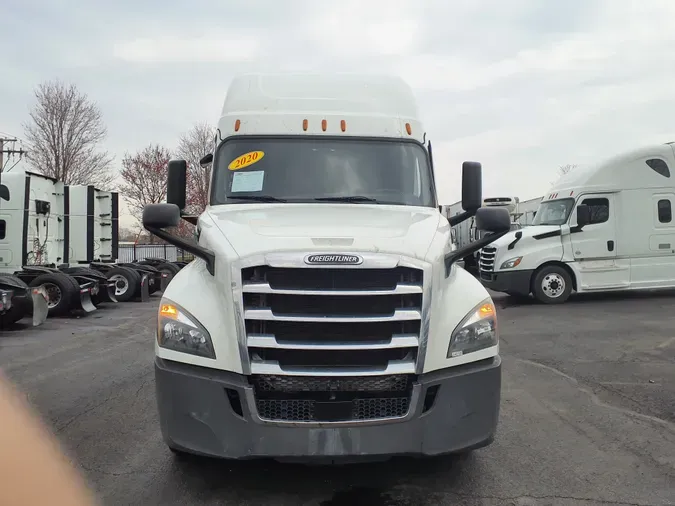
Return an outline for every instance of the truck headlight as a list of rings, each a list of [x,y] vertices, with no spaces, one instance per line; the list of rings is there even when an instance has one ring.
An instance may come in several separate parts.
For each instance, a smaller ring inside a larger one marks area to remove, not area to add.
[[[159,346],[171,350],[200,356],[215,359],[215,353],[210,335],[198,321],[185,310],[173,302],[164,299],[159,307],[157,337]]]
[[[447,358],[453,358],[468,353],[491,347],[498,344],[498,335],[496,311],[492,301],[489,297],[472,309],[458,325],[452,333],[447,354]]]
[[[522,256],[513,258],[507,260],[502,263],[500,269],[510,269],[515,267],[519,265],[522,259]]]

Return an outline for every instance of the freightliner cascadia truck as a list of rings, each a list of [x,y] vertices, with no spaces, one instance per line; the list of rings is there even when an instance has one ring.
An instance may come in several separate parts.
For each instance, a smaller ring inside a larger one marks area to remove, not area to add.
[[[495,436],[500,408],[501,366],[495,305],[485,287],[455,262],[508,233],[510,221],[507,209],[482,206],[480,163],[463,163],[462,195],[464,212],[448,220],[440,213],[431,147],[411,89],[398,77],[345,74],[259,74],[236,77],[228,89],[213,144],[201,163],[212,163],[209,206],[197,217],[186,212],[186,161],[169,162],[167,202],[145,207],[143,226],[154,235],[193,253],[197,259],[176,274],[163,294],[158,313],[154,363],[160,424],[165,443],[176,455],[195,454],[237,459],[268,457],[283,461],[381,459],[396,455],[429,455],[464,453],[490,444]],[[451,226],[471,217],[487,235],[462,249],[452,246]],[[195,242],[179,238],[169,230],[183,219],[195,225]]]

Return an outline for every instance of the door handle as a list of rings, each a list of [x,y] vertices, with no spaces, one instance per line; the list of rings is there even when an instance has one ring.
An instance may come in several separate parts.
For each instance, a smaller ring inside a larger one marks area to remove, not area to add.
[[[607,248],[610,252],[614,250],[614,241],[612,240],[608,240],[607,243]]]

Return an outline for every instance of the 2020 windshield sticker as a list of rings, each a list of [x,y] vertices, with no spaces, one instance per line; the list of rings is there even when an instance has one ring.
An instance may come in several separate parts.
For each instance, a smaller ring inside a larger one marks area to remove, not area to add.
[[[241,192],[258,192],[262,190],[264,178],[264,171],[254,171],[250,172],[238,172],[233,175],[231,190],[232,193]]]
[[[245,153],[231,161],[227,168],[230,170],[238,170],[249,166],[260,161],[264,156],[265,153],[262,151],[253,151],[251,152]]]

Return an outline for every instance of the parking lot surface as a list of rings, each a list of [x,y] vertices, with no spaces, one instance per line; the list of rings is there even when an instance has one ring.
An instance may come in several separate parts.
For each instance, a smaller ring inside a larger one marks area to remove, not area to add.
[[[464,459],[445,457],[426,460],[396,459],[385,463],[330,467],[311,467],[270,462],[229,462],[198,458],[178,463],[161,440],[155,405],[153,370],[153,335],[158,299],[145,303],[129,303],[105,308],[80,319],[51,319],[43,326],[0,333],[0,367],[29,397],[104,502],[113,505],[426,506],[465,505],[675,505],[675,293],[601,297],[577,297],[562,306],[547,306],[497,296],[502,337],[503,379],[501,418],[496,442]]]

